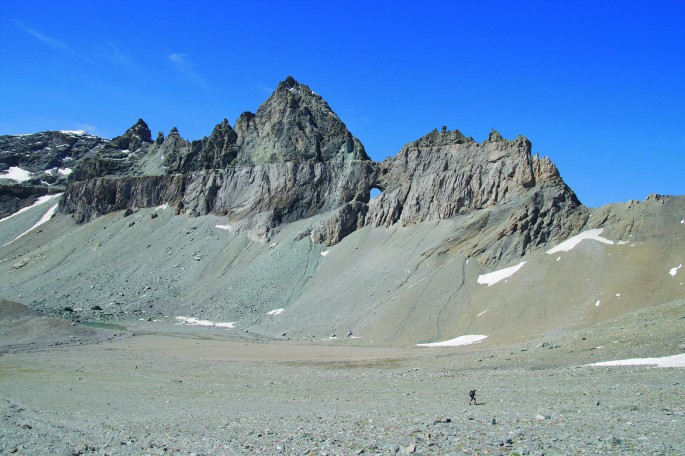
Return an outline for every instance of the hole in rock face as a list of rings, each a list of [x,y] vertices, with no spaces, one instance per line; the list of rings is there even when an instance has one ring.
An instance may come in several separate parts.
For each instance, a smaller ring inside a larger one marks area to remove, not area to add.
[[[379,189],[374,187],[375,188],[371,188],[370,192],[369,199],[372,199],[378,196],[382,193],[382,190]]]

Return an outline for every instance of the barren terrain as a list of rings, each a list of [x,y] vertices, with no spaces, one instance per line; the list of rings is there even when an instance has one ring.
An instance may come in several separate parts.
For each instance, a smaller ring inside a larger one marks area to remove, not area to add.
[[[682,368],[660,369],[649,367],[579,367],[585,363],[620,357],[622,350],[608,340],[614,336],[610,324],[592,336],[592,345],[609,343],[606,350],[569,337],[537,345],[499,346],[485,342],[468,346],[436,348],[365,346],[360,340],[345,338],[307,342],[268,340],[233,330],[182,325],[165,322],[129,322],[124,329],[88,329],[94,333],[86,340],[77,325],[71,342],[51,343],[51,333],[36,323],[45,317],[35,316],[26,328],[36,327],[44,333],[41,344],[17,344],[0,356],[0,454],[398,454],[657,454],[676,455],[685,452],[685,385]],[[477,389],[478,405],[468,405],[468,390]]]

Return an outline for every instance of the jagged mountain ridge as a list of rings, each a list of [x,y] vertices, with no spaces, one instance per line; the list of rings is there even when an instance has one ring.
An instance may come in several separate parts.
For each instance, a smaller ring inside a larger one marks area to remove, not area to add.
[[[398,223],[403,227],[431,220],[447,219],[493,207],[510,207],[505,225],[495,225],[488,211],[478,223],[491,235],[468,240],[464,255],[477,256],[484,265],[505,262],[522,256],[545,243],[575,234],[586,220],[587,212],[548,159],[531,155],[531,144],[524,136],[508,142],[494,130],[482,145],[457,131],[434,131],[406,145],[398,154],[379,164],[370,160],[363,147],[319,95],[288,76],[254,114],[243,113],[232,128],[226,120],[217,125],[209,136],[193,143],[183,139],[175,127],[166,137],[160,132],[154,142],[148,125],[141,118],[122,135],[109,141],[83,135],[93,146],[67,158],[76,161],[59,208],[81,224],[113,211],[171,204],[177,211],[197,216],[213,213],[225,216],[234,229],[246,232],[252,240],[267,242],[282,224],[328,213],[298,236],[329,246],[364,226],[385,227]],[[371,188],[383,190],[379,197],[369,200]]]
[[[306,86],[288,77],[254,114],[243,113],[232,128],[226,120],[217,125],[210,136],[192,143],[183,139],[175,127],[165,139],[161,133],[153,143],[148,127],[141,120],[123,135],[84,158],[74,172],[61,205],[62,212],[72,213],[78,222],[86,222],[97,216],[121,209],[171,204],[178,210],[196,216],[213,213],[227,217],[235,229],[246,232],[253,240],[268,241],[281,224],[325,213],[330,214],[301,233],[317,243],[333,245],[350,233],[365,226],[411,225],[430,220],[446,219],[495,206],[503,206],[526,195],[527,207],[510,215],[508,225],[492,231],[493,239],[475,243],[464,254],[477,256],[485,264],[514,259],[549,241],[569,236],[578,231],[588,214],[548,159],[532,156],[530,142],[522,136],[509,142],[495,132],[481,145],[456,130],[431,133],[405,146],[396,156],[379,163],[371,162],[358,139],[353,137],[323,99]],[[122,160],[120,150],[115,153],[111,145],[139,148],[126,150],[127,157]],[[384,191],[370,202],[369,193],[373,187]],[[512,242],[513,234],[521,239]]]
[[[285,80],[255,114],[243,114],[232,128],[224,119],[207,138],[189,143],[175,129],[153,140],[149,127],[141,120],[119,137],[108,140],[72,133],[83,141],[95,141],[92,148],[61,158],[74,166],[66,186],[39,182],[17,188],[64,193],[60,199],[61,213],[38,231],[29,229],[51,211],[53,202],[0,224],[2,245],[0,297],[22,301],[39,310],[77,320],[113,320],[144,316],[192,315],[220,321],[238,321],[239,327],[268,336],[293,335],[308,337],[352,330],[382,343],[411,343],[445,339],[461,334],[488,334],[509,340],[558,330],[579,319],[590,325],[645,307],[665,305],[681,309],[679,277],[667,272],[684,261],[679,257],[685,208],[684,198],[657,197],[595,209],[583,207],[550,160],[532,155],[530,142],[524,136],[507,141],[494,131],[481,144],[455,130],[434,131],[404,146],[398,154],[379,163],[368,159],[362,147],[318,95],[293,80]],[[602,228],[613,245],[584,245],[567,256],[547,255],[545,250],[588,228]],[[509,282],[490,287],[479,282],[480,274],[525,260],[525,266]],[[597,305],[621,296],[621,306]],[[640,277],[648,277],[648,291],[641,290]],[[26,207],[36,198],[32,194],[21,200]],[[370,199],[371,188],[381,189],[381,195]],[[276,320],[269,311],[285,308]],[[21,141],[39,139],[32,134]],[[649,271],[640,267],[648,259]]]

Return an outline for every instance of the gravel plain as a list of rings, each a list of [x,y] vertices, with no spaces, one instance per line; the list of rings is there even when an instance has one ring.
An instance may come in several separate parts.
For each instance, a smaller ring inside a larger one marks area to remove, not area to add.
[[[96,454],[100,455],[229,454],[347,455],[352,454],[634,454],[677,455],[685,453],[685,379],[682,369],[658,369],[649,367],[579,368],[577,352],[541,347],[488,347],[486,343],[454,348],[370,347],[349,338],[311,343],[268,340],[231,330],[182,326],[166,323],[131,322],[125,331],[99,329],[96,337],[54,345],[47,334],[40,346],[13,347],[0,356],[0,454]],[[477,389],[478,405],[468,405],[468,390]]]

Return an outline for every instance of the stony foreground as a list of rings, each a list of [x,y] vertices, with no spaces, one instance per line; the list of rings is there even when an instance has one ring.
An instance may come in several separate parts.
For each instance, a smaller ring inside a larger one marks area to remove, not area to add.
[[[681,369],[575,367],[571,359],[549,360],[550,351],[491,349],[476,346],[438,349],[369,347],[351,345],[350,341],[331,341],[305,345],[285,341],[275,342],[238,340],[230,330],[175,328],[168,332],[111,335],[109,341],[97,344],[56,346],[1,354],[0,363],[0,454],[329,454],[685,454],[685,378]],[[478,405],[468,406],[468,390],[477,389]]]

